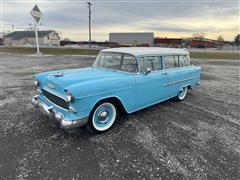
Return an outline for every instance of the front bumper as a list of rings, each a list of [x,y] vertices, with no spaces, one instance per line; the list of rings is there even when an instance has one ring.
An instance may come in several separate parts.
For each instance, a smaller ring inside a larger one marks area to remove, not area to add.
[[[34,106],[35,107],[39,109],[46,115],[51,119],[54,119],[60,123],[60,127],[64,129],[71,129],[83,126],[84,125],[88,122],[88,117],[82,118],[83,119],[69,120],[65,119],[63,114],[59,112],[57,112],[54,108],[54,106],[48,106],[40,101],[38,95],[35,95],[32,99],[32,103]]]

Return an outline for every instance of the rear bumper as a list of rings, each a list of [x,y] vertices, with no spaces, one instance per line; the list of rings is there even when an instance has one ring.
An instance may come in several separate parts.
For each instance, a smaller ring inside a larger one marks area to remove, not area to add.
[[[35,95],[32,99],[32,104],[33,104],[35,108],[39,109],[46,115],[51,119],[53,119],[59,122],[60,123],[60,127],[64,129],[71,129],[83,126],[83,125],[87,124],[88,120],[88,117],[83,118],[74,120],[69,120],[65,119],[63,114],[59,112],[57,112],[54,108],[54,106],[48,106],[39,100],[39,96],[37,95]]]

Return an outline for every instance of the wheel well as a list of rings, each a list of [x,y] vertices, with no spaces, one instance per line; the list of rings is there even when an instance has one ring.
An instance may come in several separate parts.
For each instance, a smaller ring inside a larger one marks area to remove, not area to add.
[[[117,98],[115,97],[108,97],[110,98],[106,98],[99,101],[95,104],[94,108],[99,104],[103,102],[107,102],[106,101],[115,103],[115,105],[116,105],[118,109],[121,114],[123,113],[124,114],[128,113],[127,112],[121,101]]]
[[[191,85],[188,85],[187,87],[188,89],[192,89]]]

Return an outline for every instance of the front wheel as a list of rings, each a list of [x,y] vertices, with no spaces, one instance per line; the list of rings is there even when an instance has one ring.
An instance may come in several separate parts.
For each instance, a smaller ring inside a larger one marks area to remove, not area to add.
[[[187,94],[188,88],[189,87],[182,87],[179,92],[177,96],[176,97],[177,100],[180,101],[184,100]]]
[[[117,117],[117,109],[114,103],[112,102],[103,102],[98,104],[97,104],[92,111],[89,117],[89,120],[87,126],[90,132],[94,134],[104,132],[110,129],[113,125]]]

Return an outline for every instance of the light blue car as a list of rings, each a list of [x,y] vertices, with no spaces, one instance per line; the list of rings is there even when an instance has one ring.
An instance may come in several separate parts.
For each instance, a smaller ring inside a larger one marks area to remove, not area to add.
[[[38,93],[32,99],[33,105],[51,118],[57,120],[62,128],[69,129],[87,125],[88,129],[93,133],[105,132],[111,128],[116,120],[120,112],[131,113],[174,97],[180,101],[186,97],[188,89],[192,89],[200,84],[200,77],[201,67],[194,66],[190,64],[189,52],[183,49],[165,48],[147,48],[115,48],[102,50],[97,57],[94,63],[91,67],[77,69],[46,72],[34,75],[36,85]]]

